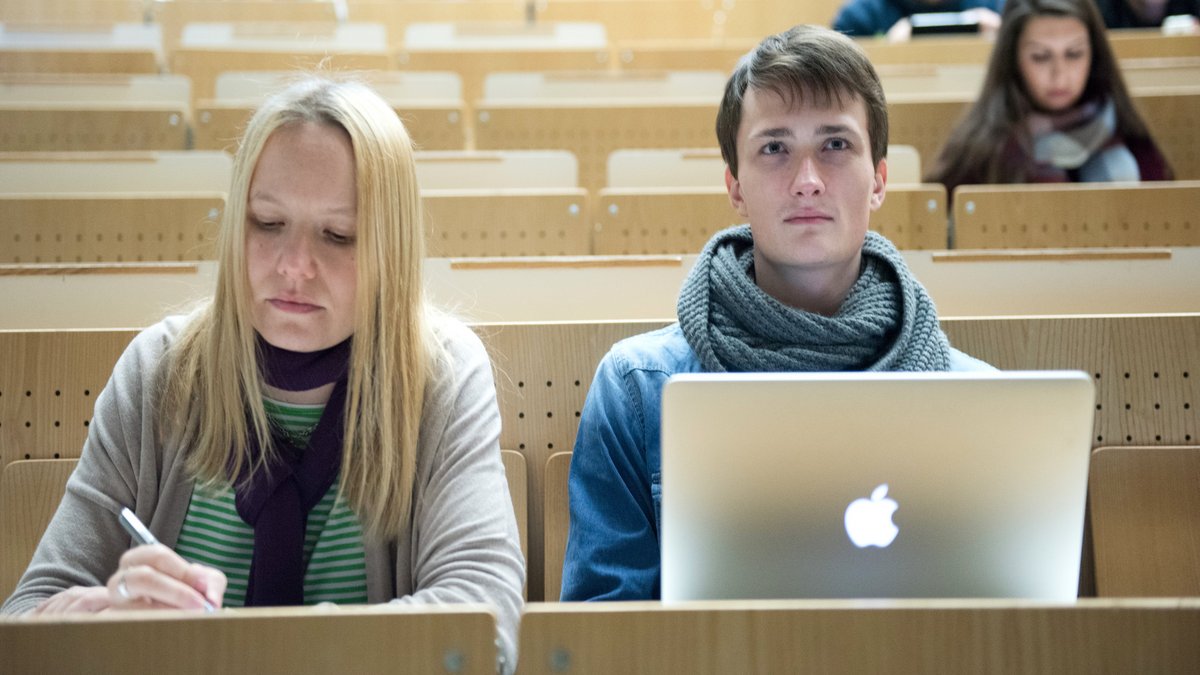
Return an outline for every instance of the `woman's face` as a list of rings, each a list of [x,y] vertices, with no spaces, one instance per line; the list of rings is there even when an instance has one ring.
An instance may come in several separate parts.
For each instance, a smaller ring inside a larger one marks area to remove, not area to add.
[[[1017,44],[1018,66],[1028,95],[1036,107],[1046,112],[1060,112],[1075,105],[1085,89],[1090,72],[1092,53],[1087,26],[1077,18],[1064,16],[1034,16],[1026,22]]]
[[[246,259],[251,293],[253,326],[269,344],[301,353],[315,351],[339,344],[353,333],[356,286],[356,181],[353,149],[347,133],[334,126],[305,122],[284,126],[273,132],[264,146],[250,182],[246,216]]]

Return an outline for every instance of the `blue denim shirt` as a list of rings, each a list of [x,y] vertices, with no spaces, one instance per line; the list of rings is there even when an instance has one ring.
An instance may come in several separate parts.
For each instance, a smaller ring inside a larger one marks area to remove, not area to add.
[[[582,412],[569,475],[570,526],[560,594],[563,601],[660,599],[661,448],[660,443],[661,392],[668,378],[675,373],[701,372],[703,368],[676,323],[658,330],[632,337],[617,343],[600,363]],[[951,371],[993,370],[992,366],[953,349],[950,358]]]

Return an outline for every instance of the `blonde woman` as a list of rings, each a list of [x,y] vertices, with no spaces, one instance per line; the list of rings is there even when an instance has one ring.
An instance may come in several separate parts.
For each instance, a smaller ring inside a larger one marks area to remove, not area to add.
[[[423,234],[411,141],[391,107],[364,85],[313,78],[296,84],[267,101],[251,119],[235,160],[234,176],[218,244],[220,266],[214,299],[189,316],[168,318],[133,339],[99,398],[80,462],[29,567],[2,611],[12,613],[251,605],[290,605],[322,602],[489,603],[497,609],[503,653],[511,660],[524,580],[524,564],[499,452],[500,421],[488,355],[472,331],[428,307],[422,285]],[[127,505],[162,543],[131,548],[116,515]]]

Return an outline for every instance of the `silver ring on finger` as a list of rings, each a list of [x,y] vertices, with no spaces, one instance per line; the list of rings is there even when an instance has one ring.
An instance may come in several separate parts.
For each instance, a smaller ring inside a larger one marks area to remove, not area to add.
[[[128,573],[123,572],[120,577],[116,588],[118,595],[125,600],[131,600],[132,598],[128,590],[126,582],[126,574]]]

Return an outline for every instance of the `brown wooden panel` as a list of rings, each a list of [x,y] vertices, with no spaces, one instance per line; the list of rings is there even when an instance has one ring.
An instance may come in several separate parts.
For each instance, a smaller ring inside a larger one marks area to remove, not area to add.
[[[131,612],[33,620],[0,619],[0,643],[5,644],[3,663],[7,672],[101,672],[205,674],[220,673],[312,675],[344,671],[352,660],[352,671],[361,674],[407,672],[495,673],[497,658],[495,617],[484,607],[456,605],[410,607],[382,606],[341,607],[331,611],[314,611],[312,607],[237,609],[206,616],[181,611]]]
[[[528,532],[529,528],[528,513],[528,480],[525,456],[514,450],[501,450],[501,457],[518,526],[522,553],[527,559],[528,555]]]
[[[1067,606],[1005,601],[890,601],[883,603],[840,601],[714,602],[667,606],[656,603],[593,603],[537,604],[526,607],[520,634],[521,668],[526,673],[778,673],[822,672],[841,673],[1175,673],[1192,672],[1200,661],[1200,599],[1092,601]]]
[[[1150,29],[1121,29],[1108,31],[1107,37],[1117,59],[1140,58],[1159,58],[1200,56],[1200,34],[1165,36],[1156,28]]]
[[[693,40],[633,39],[619,41],[614,45],[615,67],[624,70],[676,71],[681,70],[717,70],[723,72],[732,72],[739,59],[756,46],[758,40],[744,39],[722,40],[715,39]]]
[[[1094,431],[1094,445],[1190,445],[1200,436],[1200,314],[1053,317],[967,318],[942,320],[943,325],[954,346],[1001,369],[1080,369],[1093,375],[1097,407]]]
[[[425,216],[427,255],[437,257],[582,255],[590,252],[590,235],[587,224],[587,195],[583,189],[507,190],[429,190],[422,193]]]
[[[119,107],[100,108],[86,103],[69,106],[42,106],[35,104],[0,104],[0,151],[100,151],[123,150],[187,150],[187,117],[184,110],[154,105],[123,104]]]
[[[76,459],[24,460],[13,462],[0,468],[0,543],[0,597],[9,597],[28,565],[45,529],[61,501],[67,480],[77,463]]]
[[[745,221],[731,206],[724,188],[607,188],[600,191],[594,203],[593,253],[600,255],[667,254],[697,254],[716,231]],[[882,233],[901,249],[945,249],[947,237],[945,191],[943,185],[897,186],[888,190],[883,206],[871,216],[871,229]]]
[[[1089,498],[1095,560],[1097,594],[1101,596],[1200,596],[1200,446],[1186,447],[1104,447],[1094,451],[1090,468]]]
[[[167,261],[204,260],[213,259],[213,247],[225,202],[223,194],[190,194],[36,195],[0,195],[0,263]]]
[[[948,136],[968,109],[974,94],[958,95],[922,96],[891,96],[888,101],[889,125],[889,143],[910,145],[916,148],[926,168],[933,166]]]
[[[569,511],[568,486],[571,452],[562,452],[551,455],[546,462],[544,479],[545,507],[543,523],[544,559],[545,580],[544,585],[544,601],[558,601],[561,590],[562,572],[570,520]]]
[[[102,330],[98,331],[0,331],[0,467],[19,459],[73,458],[80,454],[93,413],[96,397],[107,382],[117,360],[137,331],[130,330]]]
[[[28,0],[0,0],[0,15],[4,22],[63,25],[98,24],[118,22],[135,23],[145,20],[144,0],[39,0],[35,3]]]
[[[878,38],[861,38],[857,41],[864,49],[872,63],[876,65],[903,64],[987,63],[992,51],[993,41],[977,36],[923,36],[922,38],[904,42],[892,42]],[[906,142],[893,140],[892,142]]]
[[[396,109],[418,150],[462,150],[465,146],[464,112],[461,105],[422,105],[418,104]],[[194,149],[223,150],[231,154],[235,153],[241,134],[253,111],[253,107],[234,104],[223,104],[211,101],[204,101],[197,104],[195,114]]]
[[[726,190],[722,188],[608,188],[600,191],[595,203],[594,218],[593,253],[600,255],[672,254],[698,253],[716,231],[745,221],[731,206]]]
[[[160,69],[157,54],[151,50],[57,50],[40,50],[0,48],[0,72],[9,73],[113,74],[157,74]]]
[[[537,6],[537,20],[545,22],[598,22],[604,25],[608,40],[682,38],[710,38],[719,27],[714,22],[714,6],[682,0],[554,0]]]
[[[937,183],[888,187],[881,209],[871,215],[870,228],[884,235],[901,250],[939,250],[947,248],[946,196],[944,186]]]
[[[956,189],[954,203],[955,247],[962,249],[1079,248],[1120,247],[1179,247],[1200,246],[1200,181],[1181,182],[1151,182],[1139,184],[1068,184],[961,186]]]
[[[1172,167],[1178,180],[1200,180],[1200,88],[1191,87],[1140,91],[1134,94],[1133,100],[1150,129],[1152,136]],[[1195,38],[1200,41],[1200,34]]]

